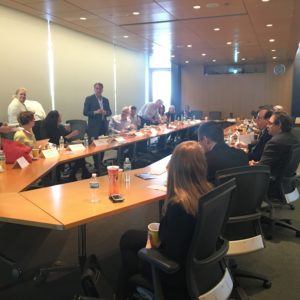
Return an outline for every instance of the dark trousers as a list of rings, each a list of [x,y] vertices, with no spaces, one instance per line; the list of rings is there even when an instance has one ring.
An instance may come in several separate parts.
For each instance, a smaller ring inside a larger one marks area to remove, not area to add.
[[[144,273],[147,268],[147,266],[141,263],[137,255],[137,254],[140,249],[145,247],[147,240],[147,232],[139,230],[129,230],[122,235],[120,242],[120,248],[121,254],[122,264],[118,280],[116,296],[116,300],[128,299],[126,298],[130,292],[130,287],[128,286],[128,282],[129,278],[135,274]],[[150,267],[149,272],[150,274]]]

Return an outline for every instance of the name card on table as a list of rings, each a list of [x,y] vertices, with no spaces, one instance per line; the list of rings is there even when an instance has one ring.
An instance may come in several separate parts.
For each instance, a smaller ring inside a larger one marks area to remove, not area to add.
[[[59,153],[57,149],[55,148],[49,148],[51,149],[42,150],[42,156],[45,158],[51,158],[58,157],[59,155]]]
[[[73,152],[78,151],[83,151],[87,148],[82,144],[81,143],[79,144],[69,145],[68,148],[69,149]]]
[[[94,140],[93,143],[95,146],[101,146],[109,144],[108,143],[108,139],[96,139],[98,140]]]
[[[135,131],[135,135],[138,137],[141,137],[145,135],[141,132],[139,131],[137,131],[136,133]]]
[[[120,143],[123,143],[127,141],[122,137],[116,137],[115,140],[116,141]]]
[[[20,168],[22,169],[28,166],[29,164],[27,160],[22,156],[23,157],[18,158],[14,164],[12,168]]]

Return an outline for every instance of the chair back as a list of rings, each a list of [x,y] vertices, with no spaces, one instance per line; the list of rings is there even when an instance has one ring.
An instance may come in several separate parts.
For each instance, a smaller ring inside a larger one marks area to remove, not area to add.
[[[228,249],[228,242],[224,240],[220,239],[222,228],[226,220],[228,206],[231,198],[232,193],[236,186],[234,179],[218,187],[200,198],[196,225],[193,237],[187,258],[186,269],[186,280],[189,293],[191,299],[198,299],[199,296],[214,288],[221,280],[224,276],[226,270],[223,259]]]
[[[210,111],[209,114],[208,118],[210,119],[208,120],[222,120],[222,112],[220,111]]]
[[[82,120],[75,119],[71,120],[67,120],[66,123],[69,124],[70,124],[72,132],[74,130],[78,130],[79,132],[79,134],[75,137],[76,141],[78,139],[82,140],[84,137],[84,135],[87,131],[87,122],[86,120]]]
[[[191,117],[196,119],[199,120],[203,119],[203,115],[204,115],[203,111],[195,110],[193,111],[191,111]]]
[[[270,170],[268,166],[245,166],[221,170],[216,173],[217,183],[223,183],[235,177],[237,187],[234,193],[228,212],[229,218],[224,230],[223,234],[230,242],[230,249],[229,253],[233,253],[232,246],[233,245],[232,241],[240,241],[244,244],[247,240],[256,239],[256,237],[260,241],[257,245],[257,250],[264,248],[264,244],[260,220],[261,217],[260,210],[261,205],[266,196],[268,189],[270,177]],[[247,252],[255,251],[253,247],[251,246],[243,252],[241,250],[241,254]]]
[[[296,183],[297,175],[297,170],[299,166],[300,160],[300,144],[295,144],[297,145],[292,145],[290,150],[288,163],[287,163],[283,176],[280,181],[280,188],[281,198],[284,202],[288,204],[298,199],[299,197],[299,193],[297,189]]]

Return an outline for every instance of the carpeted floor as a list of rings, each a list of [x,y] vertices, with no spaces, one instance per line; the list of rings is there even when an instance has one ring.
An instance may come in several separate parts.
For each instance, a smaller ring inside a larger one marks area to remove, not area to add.
[[[24,268],[24,276],[20,281],[11,285],[10,268],[0,261],[0,300],[54,300],[71,300],[76,293],[80,292],[80,275],[78,270],[62,274],[51,274],[43,285],[36,286],[32,279],[38,268],[54,261],[58,263],[72,263],[76,262],[77,233],[75,229],[61,232],[10,224],[1,223],[0,228],[1,252],[8,254],[18,262]],[[266,241],[266,249],[237,259],[239,267],[261,273],[269,277],[273,284],[271,289],[264,289],[260,283],[254,280],[240,280],[241,284],[251,299],[260,300],[279,300],[283,299],[294,300],[300,299],[300,283],[299,279],[300,265],[300,238],[296,237],[294,233],[285,229],[277,228],[272,241]],[[94,253],[98,256],[105,275],[113,287],[115,283],[120,265],[120,259],[118,253],[118,242],[122,233],[129,228],[145,228],[149,222],[158,220],[158,204],[152,204],[143,207],[89,224],[87,228],[88,254]],[[295,226],[300,228],[300,203],[296,203],[296,210],[283,209],[277,212],[281,215],[292,219]],[[112,293],[108,289],[103,295],[105,299],[113,299]]]

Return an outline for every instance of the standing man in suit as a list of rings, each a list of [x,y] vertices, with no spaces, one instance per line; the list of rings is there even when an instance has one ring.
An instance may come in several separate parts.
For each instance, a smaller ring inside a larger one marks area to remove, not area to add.
[[[112,115],[110,107],[109,100],[102,96],[103,90],[103,84],[98,82],[94,84],[94,94],[85,98],[83,114],[88,117],[88,127],[87,131],[90,139],[94,138],[97,139],[101,135],[106,135],[108,131],[108,124],[107,117]],[[99,161],[99,155],[94,155],[93,157],[94,159],[95,169],[99,169],[100,166]],[[103,153],[100,153],[101,162],[103,158]]]
[[[248,165],[248,157],[244,151],[227,145],[224,140],[224,135],[222,127],[216,122],[210,121],[201,125],[198,130],[198,140],[205,153],[207,164],[207,180],[212,183],[215,183],[215,175],[217,171],[229,168]]]
[[[277,199],[278,193],[278,185],[287,163],[288,162],[291,146],[299,143],[299,141],[291,132],[293,122],[289,115],[283,112],[275,112],[269,120],[267,128],[269,133],[272,137],[266,144],[260,160],[258,163],[261,165],[269,165],[273,179],[270,183],[269,190],[269,195]],[[255,160],[248,163],[252,165],[256,164]]]
[[[265,109],[260,109],[257,115],[255,120],[257,128],[261,131],[256,142],[247,145],[247,144],[240,142],[236,144],[236,147],[241,148],[248,148],[248,158],[250,162],[252,160],[259,161],[263,152],[266,143],[270,140],[272,136],[268,133],[267,127],[268,123],[269,120],[272,115],[272,111]]]

